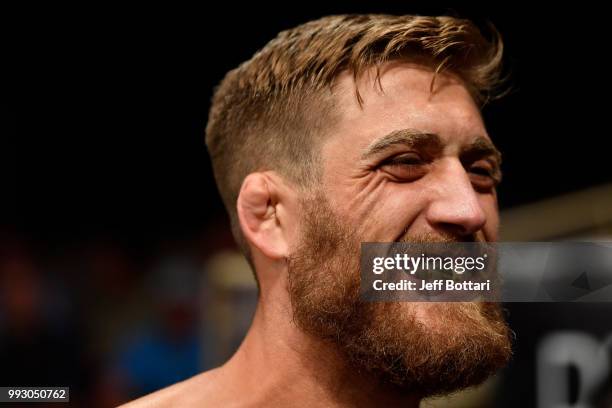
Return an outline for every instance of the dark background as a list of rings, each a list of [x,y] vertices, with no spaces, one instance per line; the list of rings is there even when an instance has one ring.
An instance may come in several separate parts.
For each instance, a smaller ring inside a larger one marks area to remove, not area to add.
[[[83,263],[91,264],[91,247],[98,258],[107,259],[107,252],[120,253],[127,277],[118,272],[117,282],[143,280],[160,254],[179,251],[197,252],[231,245],[223,209],[215,186],[204,142],[204,129],[212,91],[223,75],[253,54],[280,31],[323,15],[343,13],[448,14],[470,18],[481,25],[491,20],[503,35],[513,91],[504,99],[485,108],[484,113],[490,135],[504,155],[504,180],[498,192],[502,209],[611,181],[608,126],[609,88],[605,58],[609,47],[605,13],[593,7],[519,5],[513,2],[465,7],[438,2],[375,2],[279,3],[255,3],[245,6],[228,2],[195,8],[149,4],[131,8],[101,4],[88,6],[39,6],[17,12],[7,31],[11,50],[9,84],[7,132],[10,136],[4,162],[8,176],[5,191],[10,209],[0,232],[3,256],[30,264],[36,277],[64,285],[64,292],[76,311],[62,335],[33,342],[26,354],[22,339],[13,344],[11,370],[4,369],[3,383],[19,377],[25,385],[54,380],[82,388],[82,402],[97,389],[104,358],[86,350],[94,335],[87,332],[88,296],[108,296],[115,304],[130,292],[131,284],[111,284],[108,292],[93,290]],[[36,363],[26,363],[43,350],[73,361],[62,369],[46,366],[44,376]],[[609,318],[585,323],[593,330],[604,333],[610,330]],[[533,386],[523,384],[521,389],[533,400]]]
[[[606,46],[605,19],[594,9],[577,9],[573,7],[536,8],[510,4],[476,8],[433,6],[410,2],[330,2],[327,6],[309,3],[278,5],[261,3],[247,7],[232,5],[224,9],[192,9],[144,7],[133,9],[103,7],[33,10],[10,35],[17,45],[16,74],[10,81],[15,87],[14,127],[19,145],[17,165],[19,212],[15,227],[29,237],[54,242],[79,239],[95,234],[107,234],[133,240],[194,236],[223,214],[203,141],[211,91],[227,71],[247,59],[279,31],[320,16],[333,13],[366,12],[453,14],[471,18],[482,24],[486,20],[492,21],[503,35],[514,92],[504,100],[484,110],[490,133],[503,152],[505,180],[499,191],[502,208],[610,180],[605,119],[608,111],[604,56]]]

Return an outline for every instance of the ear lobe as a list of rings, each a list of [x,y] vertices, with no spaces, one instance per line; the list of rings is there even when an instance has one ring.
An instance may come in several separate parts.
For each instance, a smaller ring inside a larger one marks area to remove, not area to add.
[[[288,247],[276,209],[279,204],[276,190],[272,180],[262,173],[252,173],[246,177],[242,185],[237,202],[237,211],[241,229],[245,239],[267,257],[273,259],[280,259],[286,256]]]

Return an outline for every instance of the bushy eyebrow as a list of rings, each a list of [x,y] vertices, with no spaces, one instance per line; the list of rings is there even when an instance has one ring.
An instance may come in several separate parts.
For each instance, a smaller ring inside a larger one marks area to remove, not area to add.
[[[424,132],[412,129],[403,129],[394,131],[372,142],[369,146],[365,148],[361,156],[362,159],[366,159],[396,145],[404,145],[409,147],[418,148],[426,147],[433,150],[441,150],[443,146],[441,138],[436,134]],[[500,166],[502,157],[501,153],[490,140],[480,135],[469,144],[461,149],[461,157],[479,157],[492,156]]]
[[[390,148],[397,145],[403,145],[415,149],[428,151],[432,156],[442,151],[444,146],[442,139],[437,134],[424,132],[413,129],[396,130],[374,141],[362,152],[361,159],[366,160],[381,153]],[[460,156],[462,162],[472,162],[477,160],[486,158],[493,161],[492,177],[499,183],[502,179],[501,166],[502,157],[501,153],[488,138],[482,136],[478,136],[461,149]]]
[[[491,156],[494,158],[498,166],[501,165],[502,159],[501,153],[494,145],[490,140],[485,138],[481,136],[476,138],[468,145],[462,148],[461,152],[461,156],[465,158],[477,158]]]
[[[441,139],[438,135],[431,133],[427,133],[412,129],[403,129],[394,131],[372,142],[369,146],[365,148],[361,156],[362,160],[367,159],[395,145],[403,145],[414,148],[425,148],[433,150],[441,150],[443,146]]]

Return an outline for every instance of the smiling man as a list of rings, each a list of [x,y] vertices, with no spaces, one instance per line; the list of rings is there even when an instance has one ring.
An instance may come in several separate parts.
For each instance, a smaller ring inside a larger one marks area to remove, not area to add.
[[[485,39],[470,21],[446,17],[349,15],[326,17],[283,32],[242,65],[228,73],[214,94],[206,136],[218,186],[231,218],[234,235],[257,276],[260,294],[254,321],[241,347],[225,365],[136,401],[133,406],[259,406],[352,407],[387,406],[417,407],[423,397],[444,394],[480,383],[506,364],[511,352],[508,328],[496,303],[369,303],[359,300],[360,242],[437,242],[496,241],[499,220],[495,187],[500,180],[500,156],[487,133],[479,110],[498,86],[502,47],[500,38]]]

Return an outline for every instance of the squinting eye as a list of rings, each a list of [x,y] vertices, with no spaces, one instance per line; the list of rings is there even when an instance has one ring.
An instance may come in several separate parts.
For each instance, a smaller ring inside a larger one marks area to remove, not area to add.
[[[474,187],[478,190],[490,190],[498,184],[498,180],[494,177],[493,170],[489,165],[483,164],[479,164],[477,165],[473,165],[469,167],[470,179]]]
[[[392,157],[383,162],[383,165],[416,165],[424,163],[422,159],[418,154],[414,153],[407,153],[409,154],[404,154]]]
[[[424,176],[427,170],[425,165],[427,164],[417,153],[409,153],[392,157],[388,159],[381,164],[381,169],[399,181],[414,181]]]
[[[491,171],[490,169],[480,166],[475,166],[470,168],[470,172],[475,174],[483,176],[487,176],[491,177],[492,176]]]

